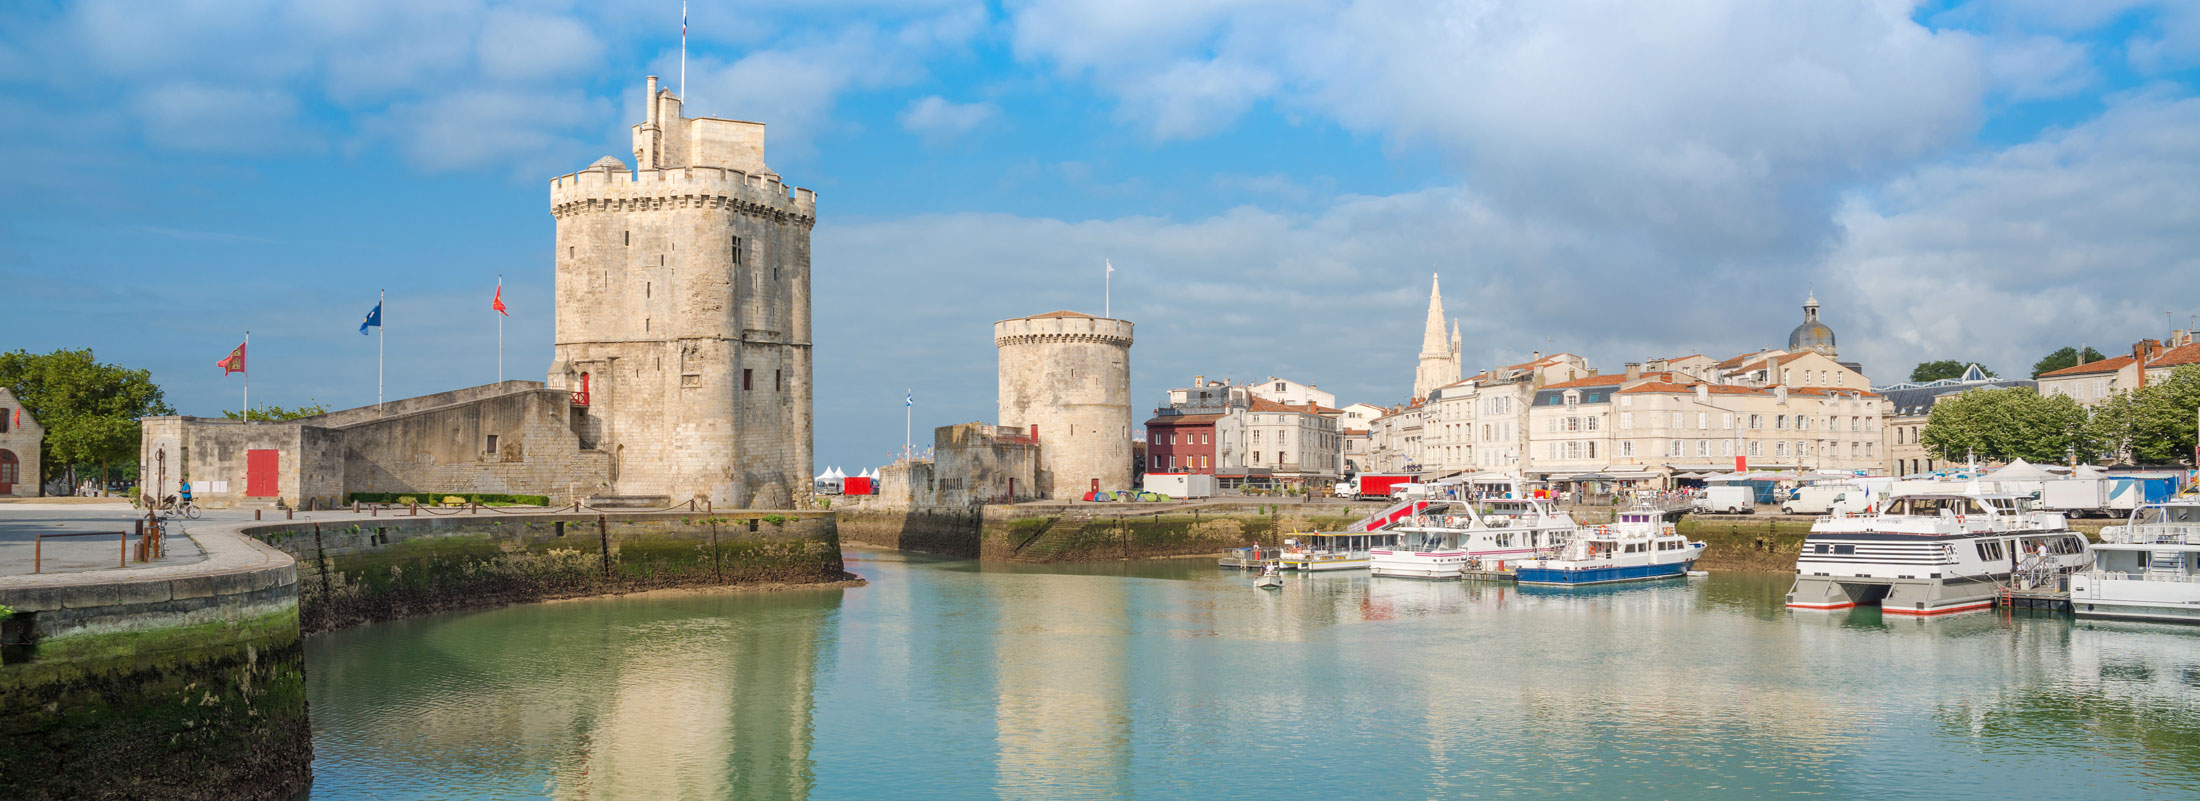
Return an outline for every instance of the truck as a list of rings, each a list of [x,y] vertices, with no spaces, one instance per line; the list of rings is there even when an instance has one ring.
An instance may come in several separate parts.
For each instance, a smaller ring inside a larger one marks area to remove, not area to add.
[[[1781,506],[1782,512],[1788,514],[1819,515],[1840,512],[1862,512],[1866,506],[1863,491],[1858,487],[1834,484],[1806,486],[1798,489],[1793,496]]]
[[[1695,499],[1693,506],[1698,511],[1709,513],[1746,514],[1754,514],[1755,489],[1747,484],[1711,484],[1706,487],[1704,493]]]
[[[2112,475],[2103,477],[2056,479],[2044,481],[2040,492],[2039,505],[2044,509],[2061,512],[2073,517],[2096,515],[2115,517],[2125,516],[2138,507],[2166,500],[2176,492],[2178,474],[2163,472],[2147,472]]]
[[[1177,498],[1203,498],[1215,495],[1216,483],[1214,476],[1205,474],[1173,473],[1148,473],[1144,475],[1143,490]]]
[[[1365,499],[1386,499],[1391,498],[1398,485],[1412,483],[1415,477],[1408,474],[1356,474],[1336,483],[1334,489],[1336,496]]]

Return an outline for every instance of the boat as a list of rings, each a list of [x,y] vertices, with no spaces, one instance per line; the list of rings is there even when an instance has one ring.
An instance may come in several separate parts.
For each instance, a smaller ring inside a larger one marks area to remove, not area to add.
[[[1276,590],[1282,588],[1282,581],[1279,570],[1275,565],[1271,564],[1263,570],[1260,576],[1256,579],[1255,586],[1262,589]]]
[[[1831,610],[1878,604],[1884,614],[1930,616],[1991,607],[2001,589],[2055,589],[2063,578],[2086,565],[2088,557],[2083,536],[2070,531],[2062,514],[2030,507],[2030,498],[2010,494],[1981,492],[1975,480],[1968,487],[1921,491],[1894,497],[1877,511],[1835,514],[1818,519],[1805,539],[1797,563],[1797,578],[1785,601],[1789,609]]]
[[[2098,543],[2091,544],[2092,566],[2069,577],[2071,609],[2078,617],[2200,623],[2200,495],[2191,495],[2135,509],[2124,525],[2104,527]]]
[[[1393,529],[1369,532],[1299,533],[1285,539],[1283,550],[1277,558],[1284,570],[1323,571],[1365,569],[1370,567],[1372,549],[1395,549],[1400,536]]]
[[[1432,502],[1424,512],[1391,528],[1399,537],[1396,547],[1370,549],[1370,570],[1374,576],[1421,578],[1460,578],[1469,570],[1505,570],[1518,561],[1556,552],[1580,527],[1566,512],[1557,510],[1550,500],[1509,498],[1462,502]]]
[[[1673,525],[1664,521],[1664,509],[1632,508],[1619,513],[1614,524],[1586,527],[1569,540],[1556,555],[1521,562],[1515,575],[1521,585],[1580,586],[1684,577],[1706,547],[1704,542],[1693,542],[1678,534]]]

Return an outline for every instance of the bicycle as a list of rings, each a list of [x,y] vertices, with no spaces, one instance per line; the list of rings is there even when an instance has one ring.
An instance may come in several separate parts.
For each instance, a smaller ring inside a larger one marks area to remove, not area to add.
[[[168,496],[156,507],[156,511],[168,512],[168,517],[182,517],[188,519],[200,519],[200,510],[194,503],[188,500],[180,500],[175,496]]]

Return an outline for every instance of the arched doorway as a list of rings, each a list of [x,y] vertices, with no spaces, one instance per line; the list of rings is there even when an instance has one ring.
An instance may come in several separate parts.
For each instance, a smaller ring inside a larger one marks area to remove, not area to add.
[[[18,458],[13,452],[6,449],[0,449],[0,495],[12,494],[14,484],[20,483],[20,462]]]

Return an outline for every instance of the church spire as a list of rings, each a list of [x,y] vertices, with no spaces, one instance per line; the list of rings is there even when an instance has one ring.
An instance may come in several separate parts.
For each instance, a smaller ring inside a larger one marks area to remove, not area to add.
[[[1459,377],[1458,339],[1456,329],[1447,342],[1439,279],[1432,275],[1431,297],[1424,329],[1424,339],[1417,366],[1413,397],[1426,398],[1436,389],[1457,381]]]
[[[1447,353],[1444,325],[1444,315],[1441,297],[1439,280],[1432,273],[1432,284],[1431,297],[1424,329],[1424,341],[1420,352],[1423,357]]]

